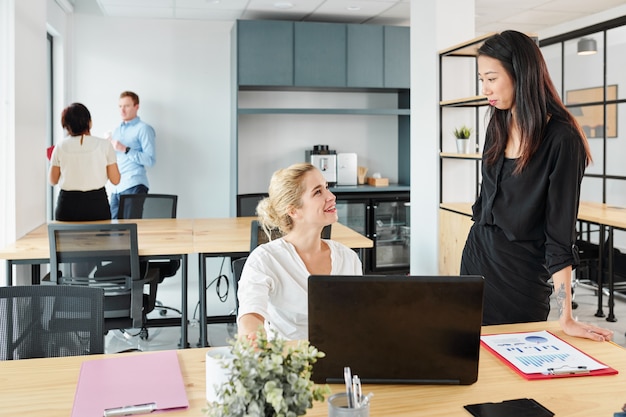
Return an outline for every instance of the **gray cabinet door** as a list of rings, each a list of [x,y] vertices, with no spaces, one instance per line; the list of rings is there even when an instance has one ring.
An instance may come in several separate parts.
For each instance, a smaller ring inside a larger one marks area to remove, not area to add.
[[[333,23],[301,22],[294,22],[295,42],[294,79],[294,85],[304,87],[346,87],[346,25]]]
[[[383,26],[352,24],[347,24],[347,87],[360,87],[383,88]]]
[[[293,86],[293,22],[285,21],[273,21],[247,20],[238,22],[237,40],[238,44],[238,85],[262,86],[266,85],[277,86]]]
[[[404,27],[384,26],[384,86],[387,88],[410,88],[410,32],[408,27]]]

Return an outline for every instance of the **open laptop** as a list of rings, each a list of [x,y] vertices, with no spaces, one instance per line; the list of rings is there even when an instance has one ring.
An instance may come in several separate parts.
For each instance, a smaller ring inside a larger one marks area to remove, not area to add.
[[[317,383],[344,383],[343,372],[346,365],[365,383],[420,384],[454,384],[469,385],[477,381],[482,316],[483,278],[479,276],[330,276],[312,275],[308,281],[309,342],[327,355],[313,365],[312,380]]]

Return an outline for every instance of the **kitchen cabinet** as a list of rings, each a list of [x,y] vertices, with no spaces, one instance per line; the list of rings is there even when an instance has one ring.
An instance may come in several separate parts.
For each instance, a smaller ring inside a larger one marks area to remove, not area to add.
[[[378,25],[258,20],[237,21],[236,29],[238,70],[236,74],[239,86],[252,86],[364,88],[410,89],[410,31],[408,27],[383,26]]]
[[[336,195],[336,205],[339,222],[373,240],[373,247],[362,251],[363,255],[362,261],[365,273],[390,274],[407,274],[410,269],[410,187],[394,184],[387,187],[373,187],[368,185],[331,187],[330,190]],[[237,195],[237,216],[251,216],[255,215],[256,204],[268,194],[262,193]]]
[[[238,85],[271,86],[286,86],[293,85],[293,65],[294,60],[293,49],[294,37],[293,22],[285,21],[274,21],[253,20],[237,25],[238,47],[237,51],[238,67]]]
[[[237,50],[234,76],[236,83],[232,99],[235,117],[232,124],[233,139],[234,195],[260,193],[267,189],[267,183],[274,170],[304,159],[304,151],[318,144],[325,144],[339,152],[360,152],[359,160],[401,184],[410,185],[410,93],[408,80],[402,87],[385,87],[385,59],[390,59],[399,52],[385,52],[385,33],[403,33],[404,40],[397,51],[406,51],[405,63],[407,67],[398,72],[409,73],[408,28],[404,27],[386,31],[386,26],[306,22],[268,21],[238,21],[233,31]],[[263,63],[274,59],[290,70],[280,73],[274,63]],[[389,44],[386,49],[392,50],[396,46]],[[266,51],[271,58],[263,59]]]
[[[294,22],[294,85],[302,87],[346,87],[346,70],[347,62],[346,55],[347,33],[345,24],[305,22]]]
[[[410,33],[409,28],[404,27],[384,26],[384,88],[410,88]]]
[[[384,86],[384,41],[383,26],[370,25],[348,24],[347,29],[347,81],[348,87],[375,87],[380,88]]]
[[[410,269],[410,196],[409,187],[393,186],[397,191],[371,191],[371,187],[359,188],[348,191],[342,191],[342,187],[330,188],[337,198],[336,204],[339,222],[355,230],[374,241],[373,248],[366,250],[363,262],[365,273],[400,274],[408,273]]]

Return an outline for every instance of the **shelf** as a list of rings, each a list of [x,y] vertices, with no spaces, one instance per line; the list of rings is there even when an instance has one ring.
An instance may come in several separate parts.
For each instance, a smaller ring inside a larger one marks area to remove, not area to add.
[[[485,106],[489,104],[488,99],[484,96],[473,96],[464,98],[440,101],[440,106],[445,107],[478,107]]]
[[[456,213],[471,216],[472,214],[472,203],[467,203],[463,202],[461,203],[440,203],[440,209],[451,211]]]
[[[440,155],[441,158],[459,159],[480,160],[482,159],[482,154],[480,153],[465,154],[453,153],[445,152],[441,152]]]
[[[361,108],[357,109],[335,108],[239,108],[237,113],[241,115],[246,114],[314,114],[347,115],[369,115],[392,116],[401,116],[403,115],[410,116],[410,109],[367,109]]]
[[[478,37],[462,43],[443,50],[439,51],[439,55],[445,56],[468,57],[475,57],[478,49],[483,42],[488,38],[495,34],[495,31]]]

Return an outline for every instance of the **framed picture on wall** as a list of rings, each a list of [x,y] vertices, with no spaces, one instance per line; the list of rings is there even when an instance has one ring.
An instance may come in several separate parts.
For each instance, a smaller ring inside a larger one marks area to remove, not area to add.
[[[601,104],[594,104],[594,105],[569,108],[569,109],[579,122],[588,138],[600,138],[604,137],[605,133],[607,138],[613,138],[617,137],[617,104],[610,104],[606,105],[606,130],[604,124],[604,106]],[[567,91],[566,96],[566,105],[592,103],[602,103],[604,100],[604,87],[594,87]],[[617,100],[617,85],[608,85],[606,88],[606,101]]]

